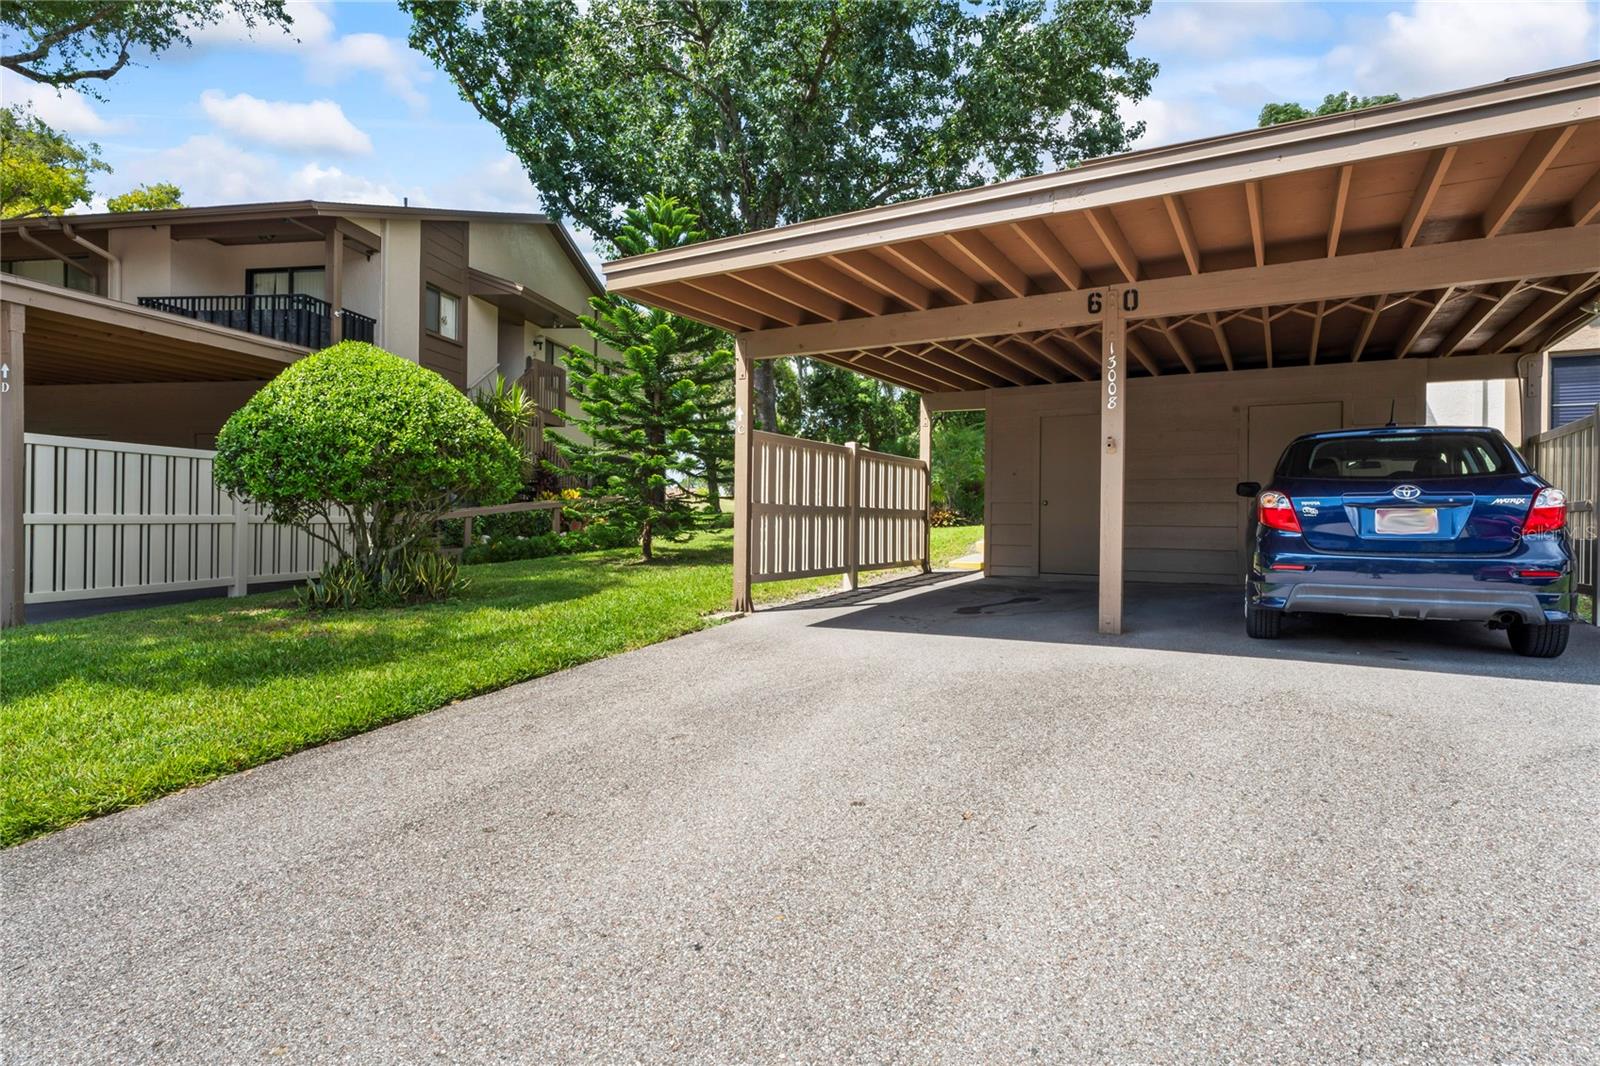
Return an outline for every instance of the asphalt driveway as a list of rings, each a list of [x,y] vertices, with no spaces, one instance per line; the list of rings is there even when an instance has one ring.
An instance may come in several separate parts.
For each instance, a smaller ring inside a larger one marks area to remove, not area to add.
[[[5,1059],[12,1062],[363,1061],[697,1058],[712,1060],[1591,1060],[1600,1055],[1600,638],[1586,629],[1557,663],[1522,661],[1476,628],[1350,622],[1301,630],[1277,645],[1245,642],[1232,596],[1196,590],[1135,590],[1127,638],[1098,639],[1086,587],[943,578],[762,615],[476,699],[2,852]]]

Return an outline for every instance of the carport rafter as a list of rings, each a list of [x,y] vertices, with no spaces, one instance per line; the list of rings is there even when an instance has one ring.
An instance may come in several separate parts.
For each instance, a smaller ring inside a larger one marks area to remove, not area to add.
[[[1172,318],[1261,302],[1272,306],[1321,300],[1369,298],[1375,290],[1386,296],[1395,289],[1430,289],[1578,273],[1592,269],[1600,255],[1593,235],[1582,229],[1562,228],[1448,243],[1378,251],[1157,279],[1139,284],[1138,318]],[[1090,325],[1100,317],[1088,309],[1086,297],[1095,290],[1044,294],[955,306],[751,332],[748,338],[753,359],[774,358],[899,343],[937,342]]]

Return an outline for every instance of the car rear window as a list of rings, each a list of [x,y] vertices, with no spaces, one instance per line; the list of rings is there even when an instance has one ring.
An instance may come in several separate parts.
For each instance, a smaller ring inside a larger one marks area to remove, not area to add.
[[[1279,466],[1278,476],[1336,479],[1416,479],[1495,475],[1516,472],[1517,468],[1505,444],[1495,436],[1481,433],[1397,433],[1371,436],[1304,440],[1291,444]]]

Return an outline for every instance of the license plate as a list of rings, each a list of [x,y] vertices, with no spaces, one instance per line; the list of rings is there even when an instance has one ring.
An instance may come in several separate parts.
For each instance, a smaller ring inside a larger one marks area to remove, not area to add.
[[[1403,535],[1436,534],[1439,528],[1438,513],[1437,508],[1377,508],[1375,516],[1374,529],[1375,533]]]

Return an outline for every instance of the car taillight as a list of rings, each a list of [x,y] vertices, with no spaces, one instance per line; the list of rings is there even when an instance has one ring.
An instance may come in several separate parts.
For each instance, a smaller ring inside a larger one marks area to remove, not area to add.
[[[1564,492],[1555,488],[1544,488],[1537,495],[1524,523],[1523,534],[1551,533],[1564,528],[1566,521],[1567,502]]]
[[[1269,491],[1260,494],[1258,511],[1261,524],[1271,529],[1301,534],[1302,529],[1290,498],[1282,493]]]

